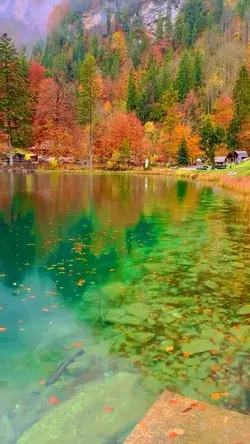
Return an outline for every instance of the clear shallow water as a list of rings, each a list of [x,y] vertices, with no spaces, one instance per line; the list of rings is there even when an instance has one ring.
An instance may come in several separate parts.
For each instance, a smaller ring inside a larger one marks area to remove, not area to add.
[[[160,177],[113,175],[93,176],[70,174],[9,175],[1,173],[0,178],[0,339],[1,354],[0,381],[0,431],[4,437],[3,444],[13,443],[39,419],[68,407],[83,391],[87,408],[75,421],[74,431],[85,429],[84,439],[90,443],[121,442],[155,399],[160,391],[164,388],[245,413],[249,411],[249,341],[250,267],[250,207],[243,201],[237,200],[216,189]],[[83,347],[85,355],[77,359],[55,385],[45,389],[44,382],[56,369],[59,364]],[[92,413],[96,422],[93,428],[88,425]],[[83,436],[75,434],[75,442],[82,442]],[[33,443],[36,429],[32,438],[24,442]],[[66,443],[72,438],[64,434]]]

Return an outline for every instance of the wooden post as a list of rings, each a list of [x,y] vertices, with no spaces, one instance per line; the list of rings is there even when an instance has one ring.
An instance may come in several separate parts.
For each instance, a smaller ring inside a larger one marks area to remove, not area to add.
[[[8,137],[9,157],[10,155],[10,166],[12,169],[13,165],[13,155],[11,141],[10,134]]]

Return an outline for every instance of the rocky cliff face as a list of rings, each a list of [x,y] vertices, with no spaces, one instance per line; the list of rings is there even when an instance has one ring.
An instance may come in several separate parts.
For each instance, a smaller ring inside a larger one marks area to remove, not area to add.
[[[106,32],[107,11],[109,10],[111,14],[111,20],[114,20],[116,12],[127,9],[132,17],[139,14],[143,23],[144,23],[150,33],[154,33],[155,32],[157,20],[160,15],[165,16],[170,12],[172,21],[174,21],[180,8],[185,4],[185,0],[111,0],[100,0],[95,8],[90,8],[90,10],[83,14],[83,23],[84,27],[88,32],[93,33],[97,32],[103,34],[107,33]]]

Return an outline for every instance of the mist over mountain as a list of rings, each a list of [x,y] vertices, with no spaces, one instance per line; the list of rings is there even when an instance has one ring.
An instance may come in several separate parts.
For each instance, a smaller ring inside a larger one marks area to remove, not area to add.
[[[37,40],[44,36],[47,17],[52,8],[60,0],[0,0],[0,33],[7,32],[16,42],[18,46],[23,44],[30,46]]]

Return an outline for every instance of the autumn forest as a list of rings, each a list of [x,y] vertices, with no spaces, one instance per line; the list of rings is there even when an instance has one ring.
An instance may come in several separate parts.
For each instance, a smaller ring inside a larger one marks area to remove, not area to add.
[[[204,157],[212,163],[216,155],[222,155],[237,148],[249,151],[250,133],[250,48],[249,44],[250,0],[187,0],[173,21],[170,4],[166,15],[158,14],[153,33],[144,25],[140,13],[140,5],[121,6],[114,14],[107,6],[103,6],[105,15],[104,32],[91,32],[85,27],[83,2],[73,2],[62,0],[52,11],[48,19],[46,41],[38,42],[29,53],[24,47],[18,48],[5,33],[0,39],[0,151],[8,151],[8,140],[13,148],[32,149],[39,155],[73,157],[112,170],[121,170],[133,165],[141,165],[147,157],[152,165],[159,163],[185,165],[194,163],[198,157]],[[101,5],[101,1],[91,1],[88,6],[89,10]]]

